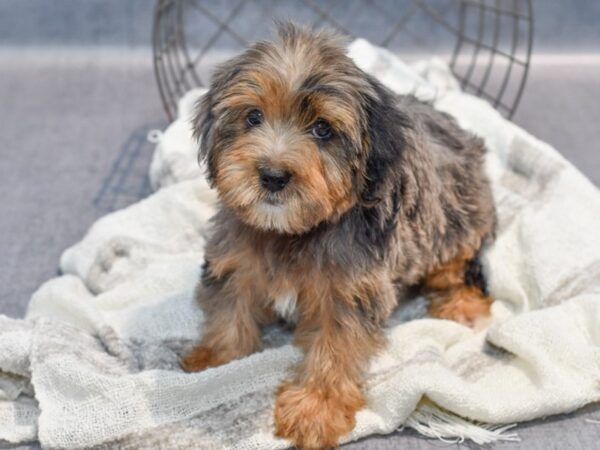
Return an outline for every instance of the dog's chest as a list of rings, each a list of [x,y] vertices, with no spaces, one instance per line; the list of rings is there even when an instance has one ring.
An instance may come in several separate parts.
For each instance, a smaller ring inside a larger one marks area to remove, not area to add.
[[[264,262],[266,295],[271,308],[275,314],[289,323],[294,324],[298,322],[300,312],[307,297],[306,293],[317,285],[321,285],[322,265],[316,271],[314,261],[306,256],[314,253],[301,248],[284,246],[278,241],[277,251],[265,251],[261,256]],[[308,299],[313,298],[309,294]]]
[[[297,322],[297,293],[293,290],[289,290],[278,294],[275,298],[273,304],[273,310],[283,319],[288,322],[293,323]]]

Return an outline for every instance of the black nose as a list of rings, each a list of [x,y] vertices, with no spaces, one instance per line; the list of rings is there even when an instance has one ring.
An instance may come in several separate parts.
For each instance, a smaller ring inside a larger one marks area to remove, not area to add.
[[[283,189],[287,185],[291,178],[291,173],[287,171],[268,168],[260,168],[259,171],[260,180],[263,187],[271,192],[277,192]]]

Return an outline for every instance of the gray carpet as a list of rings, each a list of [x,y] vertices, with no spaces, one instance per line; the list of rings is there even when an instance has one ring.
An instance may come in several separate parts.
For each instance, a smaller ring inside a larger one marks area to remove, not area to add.
[[[0,152],[0,313],[21,318],[32,293],[41,283],[56,274],[58,259],[63,249],[79,239],[94,220],[107,212],[134,202],[149,191],[145,174],[153,146],[145,141],[147,130],[164,127],[166,123],[154,81],[149,50],[151,10],[151,0],[90,0],[83,2],[64,0],[50,4],[41,0],[0,0],[0,130],[3,141]],[[600,182],[600,112],[598,105],[600,98],[600,1],[577,1],[577,8],[565,6],[568,2],[537,0],[536,5],[539,45],[522,102],[514,119],[516,123],[552,144],[599,186]],[[600,419],[600,407],[592,405],[577,413],[520,425],[517,430],[525,447],[533,449],[600,448],[600,425],[587,421],[591,418]],[[450,445],[428,440],[409,430],[388,437],[374,437],[346,446],[355,449],[427,449],[441,447],[475,448],[471,443]],[[570,50],[595,54],[576,58],[564,53]],[[514,442],[492,445],[493,449],[515,448]],[[562,56],[546,56],[553,48]]]
[[[56,274],[59,257],[63,249],[77,241],[91,224],[108,210],[136,200],[143,189],[143,176],[153,147],[145,142],[145,135],[150,128],[162,127],[166,124],[158,97],[151,68],[148,64],[115,63],[109,54],[81,61],[0,61],[2,72],[0,86],[0,134],[4,141],[0,153],[0,195],[2,207],[0,218],[0,246],[2,253],[0,260],[0,313],[18,317],[23,314],[29,298],[40,283]],[[121,175],[109,178],[115,166],[140,146],[144,153],[139,156],[124,179],[134,186],[129,186],[132,195],[114,195],[113,190]],[[115,196],[117,203],[111,204]]]

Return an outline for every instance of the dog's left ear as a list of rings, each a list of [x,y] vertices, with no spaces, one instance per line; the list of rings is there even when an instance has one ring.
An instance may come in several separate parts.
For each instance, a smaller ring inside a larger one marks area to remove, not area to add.
[[[366,136],[367,156],[365,175],[365,181],[361,193],[361,203],[365,206],[370,207],[374,206],[391,193],[399,182],[399,174],[402,152],[405,146],[404,132],[410,127],[410,119],[398,109],[396,96],[372,77],[367,75],[368,80],[375,95],[368,96],[365,108],[366,116],[366,128],[364,133]]]

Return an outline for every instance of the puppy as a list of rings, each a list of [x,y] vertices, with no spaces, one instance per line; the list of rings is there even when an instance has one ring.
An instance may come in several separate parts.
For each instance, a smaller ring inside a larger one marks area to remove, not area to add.
[[[488,313],[491,300],[484,291],[476,257],[482,245],[493,238],[495,214],[490,187],[483,170],[483,140],[463,131],[451,117],[410,96],[396,96],[351,61],[335,34],[313,31],[282,23],[277,42],[259,42],[217,69],[208,92],[199,105],[194,124],[196,136],[201,138],[200,159],[206,162],[209,180],[218,191],[221,205],[213,220],[197,297],[206,317],[201,343],[181,360],[187,371],[197,371],[241,358],[261,348],[261,327],[285,315],[296,322],[295,344],[304,351],[304,359],[277,392],[275,411],[276,435],[291,439],[298,448],[315,449],[332,447],[355,426],[355,413],[366,403],[360,382],[370,359],[385,343],[382,326],[409,286],[421,285],[430,299],[430,315],[469,324]]]

